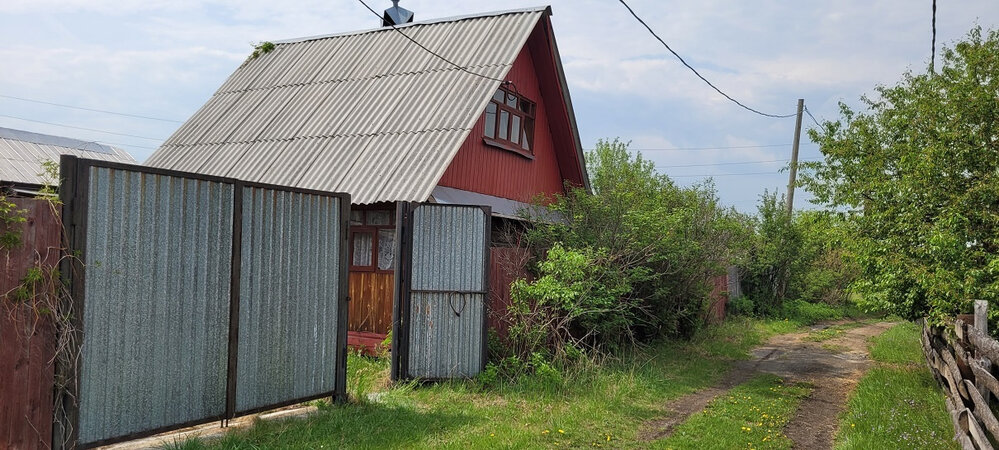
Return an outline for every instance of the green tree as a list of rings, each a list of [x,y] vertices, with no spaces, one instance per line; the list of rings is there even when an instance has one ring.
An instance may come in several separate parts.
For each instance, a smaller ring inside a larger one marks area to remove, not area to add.
[[[910,318],[926,315],[936,319],[970,310],[969,298],[984,298],[994,302],[999,300],[999,108],[999,33],[976,28],[962,41],[943,51],[942,67],[937,74],[907,74],[894,86],[877,86],[875,98],[861,98],[868,111],[858,113],[841,103],[841,117],[809,132],[811,139],[820,144],[825,161],[808,164],[803,184],[821,202],[834,209],[852,212],[856,227],[853,250],[862,275],[855,285],[865,306],[897,313]]]

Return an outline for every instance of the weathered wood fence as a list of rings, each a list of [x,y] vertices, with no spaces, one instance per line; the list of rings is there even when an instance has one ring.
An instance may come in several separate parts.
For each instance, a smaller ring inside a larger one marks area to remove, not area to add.
[[[30,450],[51,448],[53,405],[54,361],[56,350],[56,334],[55,327],[44,305],[35,304],[35,299],[18,299],[13,294],[22,284],[28,270],[35,267],[52,267],[58,263],[61,249],[61,225],[59,217],[48,201],[38,199],[8,198],[23,214],[26,222],[18,224],[22,245],[0,252],[0,449]]]
[[[924,322],[922,336],[922,347],[932,373],[947,395],[946,404],[954,425],[957,440],[964,449],[994,449],[999,439],[999,424],[993,407],[999,397],[999,382],[996,377],[995,362],[999,362],[999,342],[989,336],[987,326],[987,302],[976,300],[974,321],[971,325],[960,317],[954,323],[952,327],[939,327],[929,326]]]

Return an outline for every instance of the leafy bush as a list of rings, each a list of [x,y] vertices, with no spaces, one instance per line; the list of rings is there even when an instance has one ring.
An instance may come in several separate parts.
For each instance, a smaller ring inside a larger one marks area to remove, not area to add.
[[[746,296],[740,296],[728,302],[726,310],[727,314],[743,316],[753,316],[755,313],[755,304],[752,299]]]
[[[782,312],[786,301],[793,299],[841,305],[846,303],[850,292],[849,287],[859,277],[859,268],[854,260],[850,244],[853,230],[850,222],[844,215],[820,211],[804,211],[791,216],[787,215],[784,198],[772,193],[764,193],[753,226],[754,230],[743,278],[746,291],[754,300],[752,313],[762,316],[773,316]]]
[[[524,332],[542,334],[528,339],[536,344],[553,335],[580,348],[615,348],[637,341],[648,341],[663,337],[689,336],[701,325],[710,288],[708,281],[736,257],[747,236],[746,219],[733,210],[720,207],[712,184],[680,187],[667,177],[656,172],[651,162],[628,152],[627,145],[616,141],[601,141],[589,156],[592,194],[577,188],[548,206],[565,220],[544,223],[529,231],[528,240],[536,250],[538,281],[516,287],[522,308],[548,307],[549,314],[542,324],[558,323],[557,331],[532,328]],[[560,351],[556,344],[546,346],[556,354]],[[556,316],[563,320],[552,322],[551,318]]]

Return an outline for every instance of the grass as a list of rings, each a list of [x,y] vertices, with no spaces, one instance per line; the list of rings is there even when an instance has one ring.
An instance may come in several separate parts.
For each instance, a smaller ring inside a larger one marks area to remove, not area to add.
[[[693,449],[712,448],[723,449],[746,448],[773,449],[790,449],[793,443],[783,434],[783,429],[792,417],[802,399],[812,390],[807,385],[787,385],[778,377],[771,375],[761,375],[732,389],[727,394],[712,401],[705,410],[692,416],[685,422],[676,428],[670,437],[655,443],[654,448],[681,449]]]
[[[645,448],[649,444],[638,440],[641,423],[664,415],[668,401],[718,382],[734,359],[749,357],[747,352],[773,334],[796,330],[793,321],[734,318],[719,326],[705,329],[688,343],[667,342],[589,367],[569,372],[559,379],[530,376],[516,381],[487,386],[473,380],[424,385],[406,384],[387,387],[387,361],[351,355],[348,361],[348,387],[355,402],[344,405],[322,405],[318,414],[308,418],[260,422],[247,429],[231,433],[221,440],[210,442],[189,441],[175,446],[182,449],[303,448],[411,448],[576,447]],[[745,393],[761,398],[775,385],[769,380]],[[367,393],[384,391],[377,402],[367,400]]]
[[[823,329],[809,333],[809,334],[802,339],[807,341],[818,342],[823,342],[837,337],[845,331],[851,329],[863,326],[870,322],[864,321],[857,321],[841,324],[833,325]]]
[[[836,440],[836,449],[901,448],[959,448],[953,439],[954,434],[950,418],[945,407],[943,393],[925,366],[919,342],[919,327],[911,323],[904,322],[871,339],[870,354],[877,364],[861,380],[849,401]]]

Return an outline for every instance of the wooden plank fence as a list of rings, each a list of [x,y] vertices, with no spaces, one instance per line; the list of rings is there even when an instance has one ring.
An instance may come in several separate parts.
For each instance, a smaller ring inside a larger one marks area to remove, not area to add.
[[[934,378],[938,381],[946,395],[946,403],[955,429],[956,439],[964,449],[994,449],[999,439],[999,426],[994,407],[999,396],[999,383],[994,362],[999,362],[999,342],[989,336],[987,325],[987,302],[979,300],[975,302],[974,322],[970,324],[960,317],[954,322],[952,327],[931,327],[924,322],[921,338],[923,351]]]
[[[20,225],[22,245],[0,253],[0,328],[0,449],[30,450],[51,448],[53,404],[54,369],[53,362],[56,350],[56,331],[52,320],[31,300],[18,300],[9,295],[20,286],[29,268],[38,266],[50,267],[58,263],[61,249],[61,221],[47,200],[18,198],[9,200],[24,212],[25,222]]]

